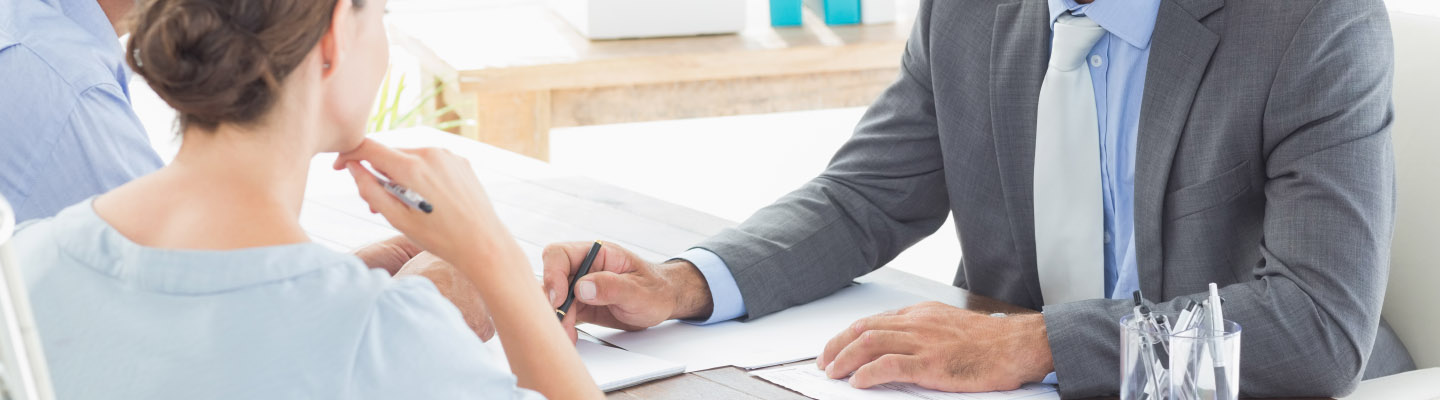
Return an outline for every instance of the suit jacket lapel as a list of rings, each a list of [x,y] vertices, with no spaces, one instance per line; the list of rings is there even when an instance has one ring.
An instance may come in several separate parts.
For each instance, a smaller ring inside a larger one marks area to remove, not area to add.
[[[1163,264],[1163,206],[1173,160],[1193,102],[1212,55],[1219,41],[1218,35],[1200,23],[1199,19],[1213,12],[1221,6],[1221,0],[1180,0],[1183,4],[1168,0],[1161,2],[1151,44],[1138,133],[1134,214],[1137,258],[1141,288],[1149,300],[1160,301],[1166,294],[1162,292]]]
[[[1013,238],[1016,253],[1023,257],[1031,288],[1032,304],[1043,304],[1035,275],[1035,254],[1033,212],[1033,167],[1038,97],[1049,56],[1049,42],[1048,11],[1045,0],[1026,0],[997,5],[991,56],[991,83],[990,94],[994,140]]]

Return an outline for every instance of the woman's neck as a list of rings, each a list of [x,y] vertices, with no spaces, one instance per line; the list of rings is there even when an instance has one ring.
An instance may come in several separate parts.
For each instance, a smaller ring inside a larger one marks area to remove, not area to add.
[[[220,250],[299,243],[309,241],[298,222],[310,161],[317,147],[304,127],[277,124],[249,129],[223,125],[213,132],[187,130],[180,150],[171,164],[155,173],[123,186],[97,199],[94,206],[98,214],[129,239],[145,246],[164,248]]]
[[[303,142],[301,133],[262,129],[250,130],[222,127],[213,132],[188,132],[177,155],[168,167],[188,179],[209,182],[195,182],[208,186],[213,183],[222,183],[214,189],[234,195],[239,195],[285,212],[298,218],[310,162],[315,153],[313,144]]]

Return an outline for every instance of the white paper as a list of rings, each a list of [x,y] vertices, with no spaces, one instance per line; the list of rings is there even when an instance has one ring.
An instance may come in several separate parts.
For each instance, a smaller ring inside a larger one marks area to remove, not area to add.
[[[898,290],[874,284],[861,284],[848,287],[827,297],[748,322],[731,321],[701,326],[675,321],[669,321],[642,331],[630,332],[590,325],[582,325],[581,329],[606,342],[631,351],[687,365],[687,372],[726,366],[757,368],[817,357],[829,340],[860,318],[922,302],[926,299]]]
[[[588,372],[602,391],[606,392],[622,389],[643,383],[676,375],[683,374],[685,366],[678,364],[608,346],[596,342],[582,334],[576,344],[576,348]],[[486,347],[495,354],[506,372],[510,371],[500,339],[497,337],[486,343]]]
[[[867,389],[858,389],[851,386],[848,380],[837,380],[826,377],[823,371],[812,365],[799,365],[752,372],[752,375],[818,400],[867,400],[871,399],[894,400],[1015,400],[1044,400],[1060,398],[1053,386],[1042,384],[1027,384],[1016,390],[980,393],[952,393],[933,390],[906,383],[892,383],[880,385]]]
[[[679,364],[643,355],[585,340],[578,340],[577,349],[587,369],[602,391],[608,392],[629,387],[654,380],[684,373],[685,367]]]

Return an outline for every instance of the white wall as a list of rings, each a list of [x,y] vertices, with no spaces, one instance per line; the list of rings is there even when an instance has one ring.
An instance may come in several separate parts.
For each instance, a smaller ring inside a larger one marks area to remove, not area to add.
[[[1390,11],[1433,16],[1440,16],[1440,1],[1434,0],[1385,0],[1386,4]]]

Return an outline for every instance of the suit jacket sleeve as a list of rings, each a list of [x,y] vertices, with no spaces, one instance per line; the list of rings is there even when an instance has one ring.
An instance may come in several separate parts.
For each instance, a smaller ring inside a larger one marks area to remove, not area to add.
[[[730,269],[741,291],[750,319],[819,298],[842,288],[853,279],[885,264],[906,248],[935,231],[944,221],[948,210],[927,52],[928,11],[920,12],[904,54],[899,80],[882,93],[858,124],[852,137],[839,151],[822,174],[758,212],[737,227],[725,231],[697,246],[717,254]],[[927,0],[922,9],[930,8]]]
[[[1244,396],[1338,396],[1351,392],[1360,379],[1376,337],[1387,276],[1394,212],[1394,177],[1390,130],[1393,110],[1391,100],[1392,45],[1387,15],[1380,1],[1317,1],[1294,37],[1273,82],[1263,122],[1263,145],[1267,151],[1263,235],[1259,260],[1251,275],[1221,290],[1227,318],[1242,324],[1241,389]],[[1119,318],[1129,312],[1129,301],[1093,300],[1045,307],[1045,319],[1061,392],[1067,398],[1118,393]],[[1160,304],[1161,310],[1178,311],[1180,300]],[[1203,294],[1183,296],[1200,301]]]

